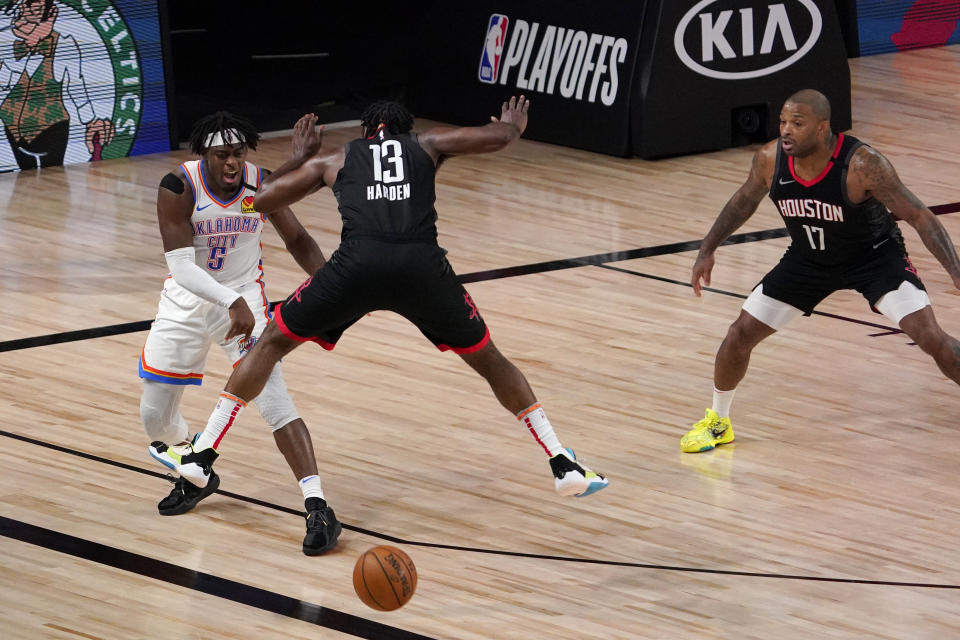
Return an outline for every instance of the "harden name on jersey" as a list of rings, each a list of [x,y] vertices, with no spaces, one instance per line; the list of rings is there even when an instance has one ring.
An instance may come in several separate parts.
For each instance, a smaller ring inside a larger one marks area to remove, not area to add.
[[[366,187],[368,201],[372,200],[385,199],[392,201],[409,199],[411,195],[411,188],[410,183],[406,183],[386,186],[379,183],[375,185]]]

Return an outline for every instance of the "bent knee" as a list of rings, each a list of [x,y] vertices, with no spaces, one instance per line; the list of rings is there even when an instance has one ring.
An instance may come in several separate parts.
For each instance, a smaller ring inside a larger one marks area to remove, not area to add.
[[[732,346],[749,348],[758,342],[761,338],[757,338],[755,330],[751,327],[749,323],[739,319],[729,326],[726,337],[726,341]]]
[[[943,349],[947,347],[948,338],[946,333],[940,329],[931,327],[917,332],[910,336],[913,340],[925,353],[932,354],[936,354]]]
[[[149,432],[153,429],[164,427],[169,421],[168,416],[168,412],[161,408],[151,404],[141,401],[140,408],[140,416],[142,424]]]

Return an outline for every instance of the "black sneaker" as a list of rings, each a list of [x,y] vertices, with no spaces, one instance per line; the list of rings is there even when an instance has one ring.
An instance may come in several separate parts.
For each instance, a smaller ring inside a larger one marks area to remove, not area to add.
[[[322,499],[311,499],[310,507],[314,507],[306,513],[306,534],[302,544],[303,553],[307,555],[318,555],[331,550],[336,546],[342,529],[341,525],[335,516],[334,510]]]
[[[220,483],[219,476],[211,470],[206,486],[202,488],[198,487],[181,477],[174,480],[171,475],[166,477],[174,482],[174,487],[168,496],[158,503],[158,510],[160,514],[166,516],[179,515],[187,512],[194,508],[199,502],[216,491]]]

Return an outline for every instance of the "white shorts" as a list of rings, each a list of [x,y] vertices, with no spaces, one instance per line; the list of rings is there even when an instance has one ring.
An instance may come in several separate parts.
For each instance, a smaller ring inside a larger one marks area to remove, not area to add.
[[[211,344],[216,343],[221,347],[234,365],[252,346],[270,321],[269,306],[261,281],[254,282],[239,290],[253,313],[256,321],[251,339],[242,345],[240,336],[224,342],[230,324],[228,310],[214,303],[206,301],[185,290],[169,277],[161,295],[157,314],[143,348],[139,362],[139,377],[165,383],[179,385],[201,385],[205,362]]]
[[[931,305],[928,294],[909,281],[903,281],[899,288],[884,295],[877,302],[876,309],[898,326],[903,317]],[[743,304],[743,310],[758,320],[775,330],[779,330],[795,318],[803,314],[801,310],[764,294],[761,283],[753,291]]]

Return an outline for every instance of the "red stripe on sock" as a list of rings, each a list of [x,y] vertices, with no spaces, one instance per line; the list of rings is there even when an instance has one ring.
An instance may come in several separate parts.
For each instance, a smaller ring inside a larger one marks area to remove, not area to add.
[[[212,448],[217,450],[221,441],[234,422],[239,412],[243,408],[242,401],[235,404],[228,421],[214,443]]]
[[[532,424],[531,420],[527,417],[523,419],[528,429],[533,436],[535,440],[544,450],[549,457],[550,451],[544,444],[539,437],[537,433]]]

